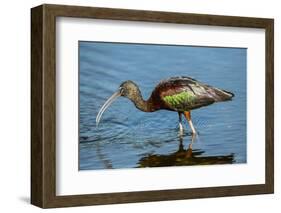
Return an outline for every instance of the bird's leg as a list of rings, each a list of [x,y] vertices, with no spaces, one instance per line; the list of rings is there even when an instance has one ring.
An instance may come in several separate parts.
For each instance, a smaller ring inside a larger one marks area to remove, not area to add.
[[[195,134],[192,134],[191,139],[191,143],[189,144],[188,149],[192,149],[192,146],[195,140]]]
[[[196,134],[196,131],[192,122],[191,117],[190,111],[185,111],[184,113],[185,117],[187,120],[189,124],[192,131],[192,134]]]
[[[178,112],[179,118],[179,133],[181,137],[183,135],[183,131],[182,118],[182,113],[180,112]]]
[[[179,139],[179,143],[180,141],[179,145],[179,149],[177,149],[181,152],[184,151],[183,138],[183,136],[180,136]]]

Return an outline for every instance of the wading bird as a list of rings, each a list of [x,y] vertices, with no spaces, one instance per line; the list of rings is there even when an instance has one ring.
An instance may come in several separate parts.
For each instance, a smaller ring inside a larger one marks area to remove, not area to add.
[[[119,88],[104,104],[101,108],[96,118],[96,124],[98,125],[102,115],[107,108],[111,105],[114,100],[121,96],[125,97],[131,100],[138,109],[145,112],[153,112],[159,110],[168,110],[178,112],[179,120],[179,124],[180,134],[184,133],[183,132],[182,119],[182,114],[184,115],[188,122],[190,126],[192,133],[196,135],[196,131],[192,122],[190,112],[191,110],[206,106],[214,103],[219,102],[231,100],[234,94],[228,91],[210,86],[206,84],[200,82],[192,78],[188,77],[174,77],[161,81],[155,88],[152,92],[150,98],[146,100],[143,99],[141,92],[137,84],[129,80],[122,83]]]

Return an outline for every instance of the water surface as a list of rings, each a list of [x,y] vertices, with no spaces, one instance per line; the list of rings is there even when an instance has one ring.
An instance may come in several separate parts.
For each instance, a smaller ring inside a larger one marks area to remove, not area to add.
[[[94,42],[79,41],[80,96],[79,169],[82,170],[124,168],[166,166],[198,165],[244,163],[246,162],[246,56],[247,50],[243,48],[228,48],[158,45],[131,44]],[[193,122],[199,134],[196,138],[192,138],[188,124],[184,122],[185,134],[182,138],[178,136],[178,113],[162,110],[151,113],[140,112],[127,98],[120,97],[104,114],[98,128],[96,127],[95,118],[100,108],[108,97],[112,95],[123,81],[132,80],[138,84],[144,98],[147,99],[157,83],[161,80],[174,76],[189,76],[207,84],[231,91],[236,95],[233,101],[223,102],[215,104],[192,111]]]

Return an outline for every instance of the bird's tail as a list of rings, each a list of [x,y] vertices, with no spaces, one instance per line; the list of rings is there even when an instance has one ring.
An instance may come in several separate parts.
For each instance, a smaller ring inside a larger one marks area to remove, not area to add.
[[[231,99],[235,96],[234,93],[221,89],[215,88],[214,91],[213,96],[216,102],[224,101],[233,100]]]

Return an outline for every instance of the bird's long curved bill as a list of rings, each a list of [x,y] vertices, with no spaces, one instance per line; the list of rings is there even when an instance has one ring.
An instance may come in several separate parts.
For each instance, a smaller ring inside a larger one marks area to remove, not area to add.
[[[97,127],[99,123],[102,115],[107,108],[119,97],[120,97],[120,92],[118,91],[114,93],[104,104],[99,111],[96,118],[96,125]]]

